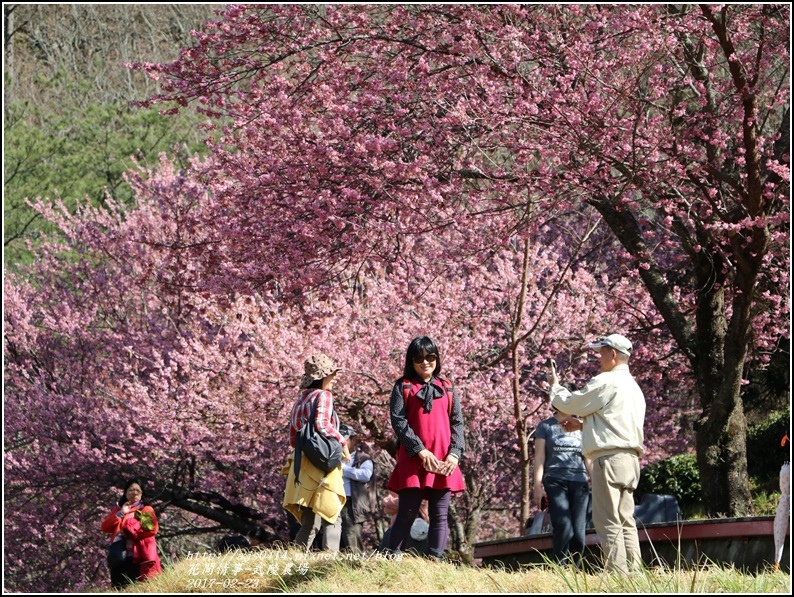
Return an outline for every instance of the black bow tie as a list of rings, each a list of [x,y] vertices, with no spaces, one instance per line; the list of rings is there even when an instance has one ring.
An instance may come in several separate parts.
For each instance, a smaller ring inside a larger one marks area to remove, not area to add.
[[[424,410],[427,413],[431,413],[434,399],[442,397],[444,395],[444,391],[436,385],[430,381],[425,383],[416,395],[422,401]]]

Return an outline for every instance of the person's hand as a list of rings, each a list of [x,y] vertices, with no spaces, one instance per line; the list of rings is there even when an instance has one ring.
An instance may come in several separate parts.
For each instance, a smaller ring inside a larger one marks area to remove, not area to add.
[[[384,497],[382,502],[384,513],[388,515],[396,515],[398,512],[398,498],[395,494]]]
[[[449,454],[444,461],[440,464],[438,472],[447,476],[451,475],[454,471],[458,464],[458,457],[452,454]]]
[[[350,462],[351,460],[351,456],[348,448],[346,442],[342,447],[342,460],[346,462]]]
[[[128,514],[131,511],[132,507],[132,503],[130,502],[126,502],[122,505],[121,510],[122,514],[124,515]]]
[[[435,473],[440,472],[440,468],[442,464],[435,456],[432,452],[426,449],[422,449],[418,454],[419,457],[422,461],[423,467],[429,472]]]
[[[552,386],[558,384],[559,384],[559,377],[557,373],[556,369],[549,369],[549,371],[547,374],[547,382]]]
[[[430,519],[429,518],[429,503],[427,499],[423,499],[420,505],[419,512],[419,516],[421,516],[425,521],[429,523]]]
[[[583,422],[577,418],[572,416],[569,416],[559,422],[560,426],[567,432],[571,432],[578,431],[583,429]]]
[[[542,509],[542,500],[546,495],[545,490],[542,483],[536,483],[534,491],[534,503],[537,509],[540,510]]]

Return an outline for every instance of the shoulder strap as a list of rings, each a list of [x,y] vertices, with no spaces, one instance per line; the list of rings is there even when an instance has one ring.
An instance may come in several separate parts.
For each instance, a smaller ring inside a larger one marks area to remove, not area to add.
[[[318,404],[319,396],[315,396],[313,400],[311,398],[311,394],[306,398],[309,398],[310,407],[309,408],[310,413],[308,419],[304,425],[308,425],[310,427],[314,427],[314,423],[316,411]]]
[[[448,379],[444,377],[439,377],[445,389],[448,399],[448,413],[450,417],[452,415],[454,395],[452,389],[452,382]],[[409,379],[403,378],[402,382],[403,388],[403,392],[404,404],[407,404],[411,388],[411,383]]]
[[[315,389],[311,392],[315,399],[313,399],[310,411],[310,416],[309,421],[314,425],[315,420],[319,402],[319,398],[321,394],[322,390],[318,389]]]
[[[402,382],[403,386],[403,391],[404,405],[407,403],[412,385],[408,378],[403,378]]]
[[[293,468],[294,472],[295,484],[299,484],[299,475],[302,456],[301,441],[301,437],[304,429],[311,434],[317,433],[315,427],[315,418],[319,400],[319,393],[323,390],[315,390],[306,397],[310,398],[312,393],[316,395],[311,405],[309,418],[299,433],[296,439]]]
[[[312,429],[315,429],[316,414],[318,409],[319,399],[320,395],[324,391],[319,389],[314,391],[316,395],[312,403],[311,412],[309,420]],[[339,419],[336,411],[334,407],[331,414],[332,421],[332,425],[337,429],[339,428]]]
[[[451,418],[453,407],[454,396],[452,388],[452,382],[445,377],[438,378],[441,380],[448,398],[448,413]]]

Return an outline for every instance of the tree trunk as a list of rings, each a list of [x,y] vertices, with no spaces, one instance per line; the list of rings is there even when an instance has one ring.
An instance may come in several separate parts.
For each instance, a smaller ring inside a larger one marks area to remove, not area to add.
[[[703,506],[707,514],[712,517],[729,516],[744,516],[750,513],[751,499],[748,480],[746,452],[746,421],[740,399],[736,396],[739,392],[726,389],[724,396],[718,396],[716,401],[720,403],[733,403],[733,407],[724,416],[725,409],[719,408],[720,415],[711,414],[702,417],[696,426],[696,439],[697,459],[702,489]]]
[[[724,277],[714,274],[722,269],[722,263],[717,254],[696,260],[695,273],[701,288],[708,289],[700,292],[696,313],[696,346],[692,360],[702,412],[695,426],[697,459],[702,489],[702,503],[708,516],[742,516],[747,514],[750,506],[749,480],[747,474],[746,445],[746,422],[741,396],[741,383],[748,342],[745,334],[731,330],[725,316]],[[737,315],[741,319],[743,307],[734,313],[730,326],[737,327]]]
[[[738,275],[738,297],[732,306],[730,324],[726,323],[721,259],[719,251],[704,251],[694,263],[694,273],[699,288],[706,289],[699,294],[696,310],[696,327],[689,324],[674,299],[674,294],[663,273],[649,257],[652,253],[645,244],[634,216],[628,210],[618,210],[605,196],[589,201],[599,212],[623,246],[639,261],[650,264],[647,269],[640,268],[638,272],[678,345],[691,362],[698,390],[702,415],[696,426],[696,442],[697,460],[702,486],[703,506],[709,516],[745,516],[751,506],[746,454],[746,421],[740,394],[743,370],[748,348],[752,298],[756,271]]]
[[[522,279],[522,284],[511,331],[512,388],[514,412],[518,445],[520,452],[521,479],[520,496],[520,506],[521,510],[519,534],[523,534],[525,521],[528,519],[531,505],[530,484],[530,469],[531,463],[529,455],[528,437],[526,420],[523,414],[522,402],[521,402],[519,345],[523,320],[524,307],[526,299],[529,268],[529,240],[526,240],[524,249]]]

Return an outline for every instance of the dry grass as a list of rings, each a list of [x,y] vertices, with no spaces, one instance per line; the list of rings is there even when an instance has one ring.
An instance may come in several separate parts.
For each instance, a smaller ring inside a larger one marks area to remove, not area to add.
[[[125,592],[144,593],[268,593],[413,594],[550,593],[629,593],[635,594],[708,593],[774,593],[791,594],[791,574],[769,572],[756,575],[745,575],[735,570],[712,567],[693,571],[650,569],[630,575],[588,574],[551,565],[527,567],[517,571],[469,567],[431,561],[407,555],[398,561],[381,554],[357,557],[343,554],[309,553],[284,549],[264,549],[225,555],[205,555],[180,561],[153,580],[132,586]]]

